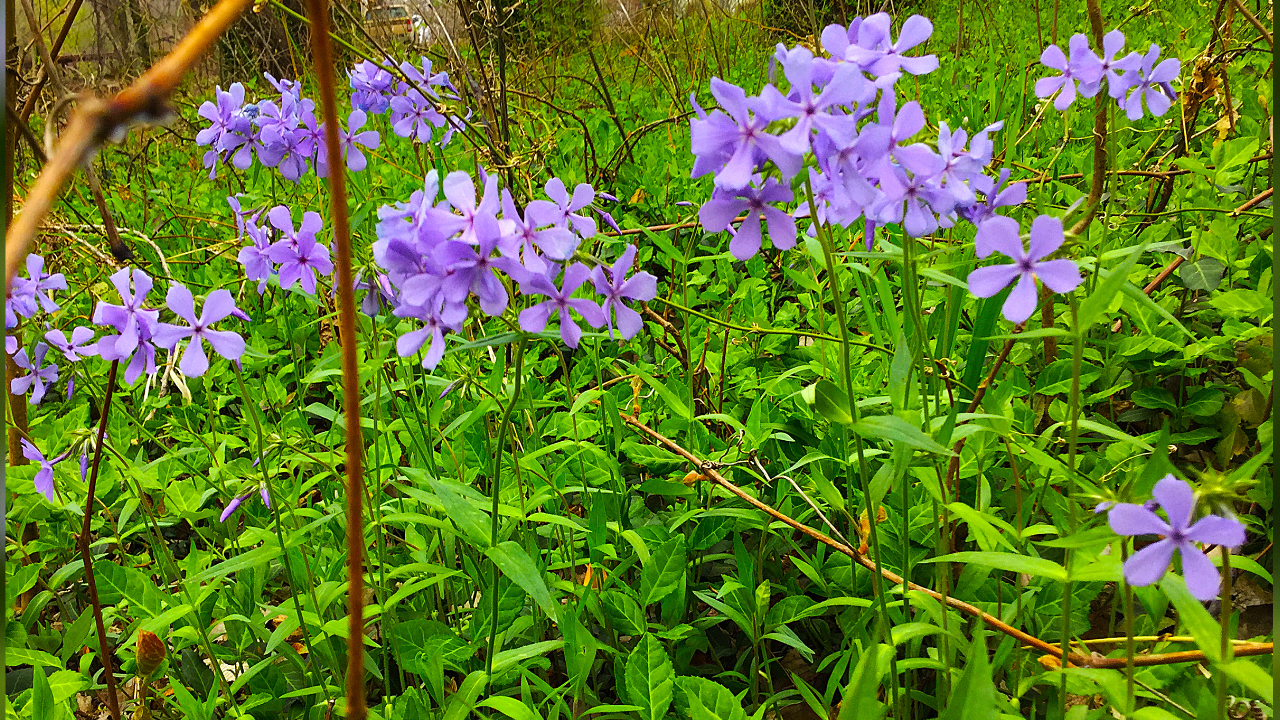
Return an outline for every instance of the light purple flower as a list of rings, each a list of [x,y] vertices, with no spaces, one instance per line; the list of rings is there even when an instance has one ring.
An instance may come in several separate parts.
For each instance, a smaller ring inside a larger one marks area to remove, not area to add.
[[[730,242],[730,250],[734,257],[740,260],[746,260],[758,253],[761,247],[761,219],[767,220],[769,236],[776,249],[789,249],[795,246],[797,233],[794,217],[770,204],[780,202],[790,202],[793,198],[792,190],[769,177],[761,186],[750,186],[731,192],[720,190],[713,191],[713,197],[700,208],[699,218],[704,228],[710,232],[719,232],[728,229],[735,218],[742,213],[747,214]]]
[[[411,89],[403,95],[397,95],[391,99],[390,104],[393,131],[400,137],[411,138],[420,143],[430,142],[434,128],[443,127],[446,120],[437,110],[432,102],[416,90]]]
[[[588,280],[591,271],[582,263],[574,263],[564,270],[562,288],[556,288],[552,280],[545,275],[530,273],[521,284],[521,292],[527,295],[544,295],[549,299],[524,310],[519,314],[519,326],[527,332],[536,333],[544,330],[551,316],[559,313],[561,338],[567,347],[577,348],[582,331],[569,314],[570,309],[575,310],[591,327],[600,328],[606,324],[606,319],[600,306],[591,300],[570,298],[572,294]]]
[[[443,279],[441,288],[447,301],[453,303],[463,302],[469,293],[474,292],[479,301],[482,311],[491,316],[499,315],[506,308],[509,296],[504,285],[494,272],[501,270],[510,274],[520,274],[519,266],[514,260],[495,254],[499,242],[503,237],[497,219],[488,215],[477,216],[474,228],[476,246],[460,241],[448,241],[437,250],[436,257],[449,273]]]
[[[386,112],[389,106],[388,96],[394,80],[391,74],[370,60],[365,60],[355,65],[349,73],[350,86],[353,90],[350,100],[351,106],[357,110],[376,115]]]
[[[240,507],[244,500],[248,499],[253,493],[251,491],[242,495],[233,498],[224,509],[219,518],[219,522],[226,522],[236,510]],[[258,491],[261,498],[265,506],[269,509],[271,508],[270,499],[265,486],[260,485]]]
[[[515,258],[523,257],[523,265],[532,272],[544,272],[548,266],[541,256],[540,251],[553,260],[561,262],[570,259],[580,243],[576,234],[564,227],[555,224],[539,229],[545,222],[536,218],[532,209],[528,208],[522,218],[509,191],[504,188],[502,192],[503,224],[507,228],[500,246],[505,255]]]
[[[1007,184],[1010,174],[1008,167],[1001,170],[997,181],[992,184],[989,176],[985,181],[987,187],[983,191],[985,196],[984,200],[967,207],[960,208],[960,214],[976,226],[995,216],[998,208],[1019,205],[1027,200],[1027,185],[1023,182]],[[978,258],[984,258],[990,251],[978,253]]]
[[[333,270],[328,247],[317,242],[316,233],[322,229],[322,220],[319,214],[311,211],[305,212],[298,229],[294,230],[289,208],[282,205],[271,209],[267,215],[271,225],[281,231],[282,239],[274,243],[268,251],[268,258],[279,265],[278,272],[281,288],[288,290],[298,283],[306,294],[315,294],[317,273],[327,277]]]
[[[875,90],[857,67],[849,63],[842,63],[835,68],[833,80],[819,92],[814,91],[815,60],[812,54],[801,45],[788,53],[783,69],[791,84],[790,97],[783,95],[774,85],[767,85],[761,95],[761,101],[768,104],[774,119],[795,118],[797,122],[779,138],[782,149],[800,156],[810,149],[810,141],[814,131],[826,133],[839,145],[848,145],[856,132],[855,120],[852,116],[832,113],[832,109],[868,102],[874,98]]]
[[[1176,96],[1171,83],[1180,73],[1180,61],[1176,58],[1169,58],[1157,64],[1160,54],[1160,48],[1152,43],[1148,52],[1140,57],[1140,64],[1124,78],[1128,80],[1130,74],[1135,76],[1130,92],[1123,105],[1127,116],[1133,122],[1143,117],[1142,104],[1145,98],[1147,110],[1154,116],[1162,116],[1167,112]]]
[[[714,77],[710,81],[711,92],[723,109],[703,116],[691,95],[691,99],[700,116],[691,121],[691,150],[695,156],[692,178],[713,172],[715,185],[720,188],[735,189],[749,185],[757,166],[767,158],[776,163],[785,178],[793,177],[801,168],[801,157],[784,149],[777,137],[768,133],[767,129],[773,118],[768,116],[767,107],[756,98],[749,99],[742,88]]]
[[[886,13],[877,13],[863,20],[857,30],[858,42],[845,48],[845,59],[856,63],[863,69],[879,77],[886,77],[905,71],[914,75],[926,74],[936,69],[940,63],[934,55],[907,58],[903,54],[927,41],[933,30],[932,22],[922,16],[913,15],[904,22],[897,40],[893,40],[891,33],[891,17]]]
[[[578,183],[571,198],[561,178],[553,177],[544,185],[544,191],[551,201],[539,200],[530,201],[525,213],[532,213],[539,223],[557,225],[570,228],[584,239],[594,236],[597,228],[593,218],[575,212],[591,205],[595,197],[594,189],[588,183]]]
[[[64,276],[61,272],[46,276],[43,270],[45,261],[43,257],[35,254],[29,254],[26,259],[26,267],[31,285],[31,289],[36,299],[46,312],[51,313],[59,309],[58,305],[47,292],[53,290],[67,290],[67,284]]]
[[[1060,71],[1062,75],[1038,79],[1033,90],[1038,98],[1046,98],[1059,91],[1054,107],[1060,111],[1067,109],[1074,101],[1077,95],[1076,84],[1080,78],[1076,75],[1082,67],[1091,67],[1089,58],[1096,58],[1089,46],[1088,38],[1082,34],[1075,34],[1069,42],[1070,61],[1058,46],[1050,45],[1042,52],[1041,63],[1047,67]]]
[[[123,268],[109,277],[122,300],[122,306],[99,302],[91,321],[97,325],[107,325],[116,329],[119,334],[101,338],[97,345],[98,353],[108,361],[123,360],[129,357],[144,339],[149,339],[154,333],[160,315],[157,310],[143,308],[143,302],[153,286],[153,280],[142,270]],[[131,290],[130,277],[133,285]]]
[[[349,128],[341,134],[341,145],[348,169],[355,172],[362,171],[367,165],[367,160],[360,148],[362,146],[369,149],[377,149],[380,145],[380,136],[376,131],[372,130],[357,132],[366,124],[367,116],[363,111],[357,109],[352,111],[349,117]]]
[[[250,245],[242,247],[236,259],[244,266],[247,279],[258,281],[258,290],[260,295],[264,292],[267,281],[275,270],[275,266],[270,257],[271,244],[267,229],[259,226],[251,220],[245,227],[245,233],[250,241]]]
[[[591,279],[598,293],[606,297],[601,308],[607,324],[610,338],[612,338],[614,326],[611,311],[616,315],[619,334],[625,339],[629,339],[637,334],[643,326],[643,321],[639,313],[624,304],[623,300],[646,301],[656,298],[657,280],[654,275],[642,270],[629,279],[626,278],[637,253],[636,245],[629,245],[612,267],[598,266],[591,270]]]
[[[155,337],[156,344],[176,353],[177,344],[183,339],[191,338],[179,362],[179,368],[187,377],[199,377],[207,371],[209,364],[203,345],[207,342],[212,349],[224,358],[237,361],[245,352],[245,342],[236,332],[221,330],[214,330],[210,326],[235,312],[235,302],[229,291],[222,289],[215,290],[207,296],[202,312],[197,318],[192,293],[183,285],[173,284],[167,294],[167,304],[176,315],[187,322],[185,326],[166,323],[161,323]]]
[[[42,453],[30,442],[25,438],[20,438],[23,455],[28,461],[39,464],[40,468],[34,478],[35,489],[43,495],[51,503],[55,502],[54,481],[54,466],[66,458],[66,453],[51,460],[46,459]]]
[[[27,374],[11,379],[10,389],[13,395],[24,395],[30,391],[29,405],[39,405],[46,391],[47,385],[58,382],[58,366],[51,361],[48,365],[43,365],[50,346],[43,343],[37,343],[34,348],[33,357],[29,359],[25,348],[19,349],[13,359],[16,366],[27,371]]]
[[[1066,293],[1076,288],[1082,280],[1078,267],[1072,260],[1042,260],[1058,249],[1064,241],[1063,227],[1059,218],[1041,214],[1034,221],[1030,232],[1029,249],[1025,249],[1019,234],[1018,222],[998,215],[986,221],[978,231],[982,239],[980,244],[989,249],[1001,252],[1014,260],[1012,264],[983,267],[972,272],[967,279],[970,293],[979,298],[992,297],[1016,280],[1016,284],[1003,305],[1002,312],[1007,319],[1018,324],[1027,321],[1037,305],[1036,278],[1056,293]]]
[[[46,332],[44,337],[49,344],[63,353],[65,358],[71,362],[77,362],[85,357],[93,356],[98,354],[96,343],[92,342],[94,338],[94,330],[89,327],[81,326],[73,329],[69,341],[62,330],[54,329]]]
[[[438,313],[429,312],[419,307],[404,307],[397,309],[396,314],[402,317],[413,317],[423,322],[423,327],[402,334],[397,340],[397,354],[402,357],[408,357],[418,352],[424,344],[430,343],[421,365],[428,370],[434,370],[442,358],[446,347],[444,336],[447,331],[456,331],[458,327],[447,324]]]
[[[240,169],[247,169],[252,162],[249,139],[252,134],[251,113],[246,113],[244,107],[244,86],[240,83],[233,83],[227,91],[217,88],[214,102],[205,101],[197,111],[200,116],[212,124],[197,134],[196,145],[210,145],[211,149],[205,153],[203,166],[210,169],[209,178],[213,179],[216,175],[218,161],[225,154],[231,155],[233,165]]]
[[[1135,69],[1141,64],[1141,56],[1134,52],[1122,58],[1116,57],[1124,47],[1125,37],[1120,30],[1112,30],[1103,37],[1103,56],[1100,57],[1091,52],[1082,56],[1075,75],[1080,80],[1079,93],[1085,97],[1093,97],[1098,91],[1103,81],[1107,83],[1109,96],[1114,99],[1122,98],[1134,79],[1130,71]]]
[[[6,329],[12,329],[18,325],[18,316],[31,318],[38,312],[39,306],[36,298],[37,284],[26,278],[15,276],[6,293]]]
[[[1192,524],[1195,502],[1194,491],[1188,483],[1169,475],[1156,484],[1152,494],[1169,520],[1163,520],[1151,509],[1143,505],[1120,503],[1109,509],[1108,524],[1117,534],[1129,536],[1153,534],[1163,536],[1161,540],[1139,550],[1124,563],[1124,575],[1131,586],[1144,586],[1153,584],[1165,574],[1176,551],[1181,555],[1183,574],[1188,588],[1197,599],[1207,601],[1219,596],[1219,571],[1209,559],[1194,543],[1210,543],[1233,549],[1245,543],[1245,528],[1238,520],[1209,514]]]

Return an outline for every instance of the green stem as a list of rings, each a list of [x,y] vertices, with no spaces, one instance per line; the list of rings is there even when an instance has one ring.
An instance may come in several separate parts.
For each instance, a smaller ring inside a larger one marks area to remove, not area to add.
[[[1078,525],[1076,507],[1073,500],[1078,450],[1079,422],[1081,409],[1080,386],[1084,337],[1077,320],[1078,308],[1077,302],[1073,296],[1070,303],[1071,325],[1074,331],[1073,342],[1072,375],[1070,394],[1070,424],[1068,458],[1068,471],[1063,490],[1064,501],[1068,504],[1069,531],[1074,534]],[[1070,578],[1072,550],[1069,546],[1065,551],[1064,565],[1068,570],[1068,578],[1064,584],[1062,597],[1061,662],[1063,669],[1067,666],[1070,648],[1071,606],[1073,584]],[[1064,714],[1066,710],[1067,695],[1066,690],[1066,674],[1062,673],[1060,691]]]
[[[810,209],[810,214],[815,220],[819,242],[822,248],[840,334],[841,364],[841,378],[848,403],[849,411],[855,425],[859,422],[860,413],[853,395],[849,334],[845,313],[844,298],[840,286],[829,229],[825,224],[819,222],[810,182],[806,176],[805,187]],[[877,523],[879,511],[878,502],[873,502],[869,489],[868,478],[870,474],[861,438],[855,431],[854,436],[855,451],[858,463],[858,480],[868,515],[868,524],[875,568],[871,578],[873,594],[877,597],[884,643],[892,645],[890,630],[892,626],[889,618],[885,593],[881,584],[882,568]],[[896,654],[891,655],[891,689],[892,705],[897,706],[899,699],[898,674]],[[841,425],[842,438],[847,438],[847,428]]]
[[[500,475],[502,460],[502,444],[505,438],[510,438],[513,457],[515,452],[515,442],[514,433],[509,433],[509,421],[521,391],[524,354],[528,340],[522,336],[516,350],[516,361],[512,396],[504,409],[497,431],[497,446],[494,453],[493,474],[491,480],[491,547],[498,545],[498,526],[500,491]],[[498,630],[499,600],[498,584],[499,570],[496,563],[491,563],[491,585],[492,599],[486,668],[488,691],[492,695],[493,666]]]

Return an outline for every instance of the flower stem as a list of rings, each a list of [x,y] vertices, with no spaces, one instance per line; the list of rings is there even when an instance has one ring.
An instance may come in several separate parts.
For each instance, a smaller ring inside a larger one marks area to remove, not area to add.
[[[524,353],[527,345],[527,339],[522,336],[516,350],[513,394],[505,407],[498,427],[497,436],[498,445],[494,453],[494,462],[491,483],[491,547],[498,545],[498,525],[500,490],[500,476],[502,461],[502,443],[510,435],[513,457],[515,452],[515,442],[514,433],[509,433],[510,418],[521,391]],[[498,583],[499,570],[496,563],[491,561],[491,584],[492,600],[490,620],[491,624],[486,659],[486,668],[488,691],[492,695],[493,666],[498,630],[499,600]]]
[[[100,656],[107,686],[107,704],[113,720],[120,720],[121,716],[112,661],[112,651],[109,645],[98,594],[90,549],[90,536],[94,502],[104,439],[117,377],[119,361],[115,359],[110,366],[99,423],[87,491],[82,528],[78,543],[100,646]]]
[[[1232,612],[1232,581],[1230,559],[1230,550],[1225,547],[1220,547],[1222,554],[1222,579],[1221,594],[1219,602],[1220,636],[1220,656],[1223,663],[1229,662],[1231,650],[1230,623]],[[1217,719],[1226,720],[1228,703],[1227,688],[1227,675],[1219,668],[1217,672]]]

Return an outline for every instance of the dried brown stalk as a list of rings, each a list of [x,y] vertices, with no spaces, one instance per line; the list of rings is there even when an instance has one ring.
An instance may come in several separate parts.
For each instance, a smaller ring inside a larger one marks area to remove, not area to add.
[[[364,539],[362,516],[362,473],[363,451],[360,417],[359,373],[355,316],[353,267],[345,181],[345,166],[340,146],[334,70],[335,64],[330,36],[329,3],[325,0],[308,0],[307,7],[312,26],[311,39],[320,94],[320,105],[324,120],[327,155],[330,159],[329,190],[331,218],[337,255],[337,293],[339,300],[339,328],[342,353],[344,412],[346,427],[346,529],[348,590],[347,594],[348,622],[346,688],[346,719],[365,720],[367,714],[364,679],[363,555]]]

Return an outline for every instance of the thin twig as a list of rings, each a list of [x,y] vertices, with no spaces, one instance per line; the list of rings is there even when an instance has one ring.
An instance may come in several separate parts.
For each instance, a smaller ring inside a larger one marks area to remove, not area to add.
[[[112,659],[98,594],[90,549],[91,521],[94,515],[93,507],[96,494],[96,486],[112,398],[116,382],[119,360],[111,362],[100,416],[94,453],[88,485],[82,527],[78,544],[100,646],[100,651],[108,693],[107,705],[113,720],[120,720],[121,716]]]
[[[158,62],[132,85],[108,101],[92,98],[81,102],[63,134],[63,139],[27,195],[24,207],[6,232],[5,285],[7,289],[15,276],[52,205],[70,178],[103,142],[133,123],[158,119],[167,114],[166,100],[189,69],[203,56],[222,33],[250,4],[251,0],[221,0],[196,25],[170,53]]]
[[[1268,46],[1273,47],[1273,39],[1271,34],[1263,23],[1239,0],[1231,0],[1238,11],[1253,25],[1259,30]]]
[[[694,465],[703,476],[754,507],[777,520],[849,557],[865,568],[874,572],[874,562],[854,549],[784,514],[749,494],[722,476],[712,464],[704,462],[678,444],[629,415],[619,412],[621,420],[652,439],[659,442]],[[949,606],[979,619],[993,628],[1046,653],[1056,660],[1062,656],[1060,648],[1012,626],[970,604],[914,583],[906,583],[908,589],[922,592]],[[1133,659],[1136,666],[1147,666],[1202,661],[1207,658],[1203,652],[1191,651],[1162,654],[1140,655]],[[1087,657],[1072,652],[1067,659],[1072,665],[1096,668],[1123,668],[1128,658]],[[1235,656],[1253,656],[1269,654],[1273,651],[1273,643],[1242,643],[1234,646]],[[903,584],[903,579],[888,569],[883,569],[880,574],[890,582],[897,585]]]

